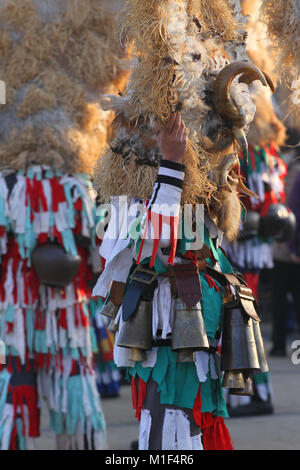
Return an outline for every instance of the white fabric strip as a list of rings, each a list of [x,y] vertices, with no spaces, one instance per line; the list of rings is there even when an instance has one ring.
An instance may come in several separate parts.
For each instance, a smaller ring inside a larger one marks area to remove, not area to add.
[[[175,416],[176,411],[172,410],[166,409],[165,414],[162,433],[162,450],[177,450],[176,433],[176,414]]]
[[[200,434],[195,436],[194,436],[190,439],[192,439],[192,449],[195,450],[205,450],[203,449],[202,438],[201,440],[202,434]]]
[[[141,418],[139,430],[139,450],[148,450],[149,448],[149,439],[151,428],[152,419],[151,416],[150,411],[145,409],[142,409],[141,414]]]
[[[195,354],[196,361],[195,361],[199,382],[204,382],[206,381],[209,369],[209,355],[207,352],[203,351],[196,351]]]
[[[190,428],[190,423],[188,418],[186,414],[181,410],[165,409],[165,415],[162,433],[162,450],[193,450],[193,442],[191,437]]]
[[[154,339],[157,335],[157,330],[160,329],[162,330],[162,339],[166,339],[168,333],[171,333],[172,329],[171,327],[173,318],[173,310],[174,304],[171,293],[171,288],[169,280],[162,278],[158,278],[158,286],[155,290],[153,299],[152,310],[152,331]]]

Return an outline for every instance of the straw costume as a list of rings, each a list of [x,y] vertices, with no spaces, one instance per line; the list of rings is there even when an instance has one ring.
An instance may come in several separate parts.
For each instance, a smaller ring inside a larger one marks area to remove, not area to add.
[[[113,115],[100,108],[99,97],[105,92],[118,92],[124,75],[120,62],[123,53],[112,37],[114,18],[103,7],[105,3],[95,0],[6,0],[0,4],[0,78],[6,85],[6,104],[0,107],[0,250],[1,258],[0,337],[6,345],[6,363],[0,370],[0,449],[32,449],[40,432],[40,407],[45,399],[50,413],[50,426],[56,432],[58,449],[102,449],[105,445],[105,423],[96,384],[96,373],[93,363],[93,355],[98,353],[97,330],[93,329],[94,305],[90,304],[93,271],[91,263],[91,254],[96,245],[95,229],[96,225],[94,193],[91,184],[92,168],[107,137],[107,127]]]
[[[255,340],[261,355],[255,362],[231,367],[228,362],[232,343],[228,340],[233,304],[242,328],[258,332],[259,324],[253,296],[241,277],[234,271],[220,247],[222,233],[231,241],[238,232],[241,210],[239,192],[250,194],[242,181],[238,156],[240,148],[247,153],[246,133],[256,111],[248,89],[253,81],[260,80],[265,87],[272,86],[271,79],[249,62],[244,62],[245,38],[239,6],[222,0],[166,0],[152,1],[128,0],[120,24],[120,36],[123,43],[130,43],[133,48],[133,68],[130,83],[124,96],[107,96],[102,101],[102,107],[116,111],[110,146],[99,160],[96,170],[99,194],[104,200],[111,199],[110,214],[103,221],[103,226],[108,225],[99,253],[105,260],[105,268],[92,293],[107,298],[101,313],[111,317],[118,329],[113,357],[118,367],[126,367],[131,380],[133,405],[140,423],[139,449],[189,450],[212,449],[232,449],[232,443],[223,419],[228,416],[221,383],[233,392],[251,393],[250,369],[267,367],[261,342]],[[179,110],[187,128],[188,138],[183,164],[177,164],[162,157],[157,139],[158,129],[166,123],[170,115]],[[189,222],[179,219],[184,204],[190,204],[193,216]],[[203,223],[193,231],[198,203],[203,207]],[[216,349],[223,329],[222,363]],[[179,237],[180,225],[186,227],[183,237]]]

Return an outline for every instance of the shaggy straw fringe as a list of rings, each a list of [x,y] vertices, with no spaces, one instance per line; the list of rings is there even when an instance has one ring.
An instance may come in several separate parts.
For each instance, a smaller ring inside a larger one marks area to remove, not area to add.
[[[111,196],[119,196],[125,194],[131,197],[145,200],[150,199],[159,168],[152,167],[147,165],[139,165],[134,158],[130,158],[125,162],[123,157],[112,152],[109,147],[103,157],[99,159],[95,168],[94,181],[94,187],[99,193],[101,199],[106,200]],[[191,204],[204,203],[209,204],[212,195],[216,188],[208,177],[209,167],[209,159],[207,155],[189,141],[184,158],[184,163],[186,167],[185,177],[182,196],[182,204]]]
[[[279,71],[275,68],[276,58],[276,54],[271,41],[268,37],[266,25],[259,21],[259,17],[262,0],[242,0],[241,3],[242,11],[244,16],[248,15],[247,31],[248,35],[247,40],[247,52],[252,62],[258,67],[269,75],[270,75],[274,83],[277,83]]]
[[[164,63],[164,59],[170,57],[169,40],[164,24],[166,18],[164,16],[165,12],[162,7],[168,5],[168,0],[150,0],[146,2],[142,2],[139,0],[127,0],[126,9],[121,17],[120,26],[120,34],[122,41],[126,44],[133,43],[133,52],[138,56],[139,64],[134,72],[131,79],[134,84],[134,90],[135,94],[131,103],[135,109],[134,115],[130,118],[135,119],[142,113],[146,118],[152,113],[162,121],[166,121],[169,116],[175,101],[171,87],[175,67],[171,64]]]
[[[176,107],[177,101],[177,93],[173,85],[174,73],[174,64],[168,63],[166,59],[170,58],[170,38],[166,30],[169,0],[149,0],[145,2],[138,0],[127,0],[119,26],[122,43],[135,45],[133,51],[138,57],[139,63],[132,75],[132,83],[134,83],[134,95],[132,99],[132,104],[135,111],[131,119],[135,119],[142,113],[146,118],[153,113],[160,121],[165,122]],[[188,12],[199,19],[203,27],[204,32],[222,36],[222,41],[235,41],[239,36],[238,25],[235,21],[230,8],[225,0],[189,0],[188,5]],[[181,0],[177,0],[178,4],[185,3]]]
[[[300,17],[299,12],[296,11],[297,7],[294,0],[263,0],[262,3],[260,19],[266,25],[269,35],[278,54],[276,67],[280,70],[282,79],[289,81],[298,77],[300,66]]]
[[[178,102],[177,89],[173,83],[175,68],[170,58],[173,57],[172,42],[167,31],[167,24],[170,5],[170,0],[149,0],[145,2],[138,0],[127,0],[119,26],[121,40],[126,45],[131,44],[133,48],[133,55],[137,56],[138,63],[132,74],[130,88],[130,105],[126,117],[136,123],[141,116],[147,122],[154,117],[160,122],[164,123],[175,109]],[[121,156],[115,154],[109,149],[99,161],[95,173],[95,185],[103,198],[124,194],[139,198],[148,199],[152,192],[158,169],[145,165],[141,166],[136,163],[134,157],[128,160],[126,164]],[[209,156],[196,143],[189,140],[184,160],[186,171],[182,197],[182,203],[188,203],[195,204],[201,202],[208,204],[216,188],[209,177],[210,171]],[[232,12],[225,0],[190,0],[187,5],[189,14],[197,17],[202,24],[204,32],[212,35],[221,37],[220,41],[235,41],[239,36],[239,29],[233,18]],[[175,0],[178,4],[186,5],[182,0]]]
[[[240,37],[239,26],[236,22],[228,5],[228,1],[224,0],[189,0],[188,4],[188,12],[198,18],[203,26],[204,30],[215,35],[222,34],[222,40],[229,41],[235,41]]]
[[[116,19],[102,8],[102,2],[98,0],[66,0],[61,3],[62,12],[54,17],[50,22],[42,18],[33,0],[8,0],[1,10],[0,49],[0,79],[7,84],[7,104],[0,107],[4,123],[12,122],[16,129],[10,129],[10,136],[0,128],[0,165],[10,163],[14,169],[33,161],[52,165],[70,172],[85,171],[90,173],[99,154],[106,142],[107,128],[113,117],[112,113],[103,113],[98,103],[101,95],[106,92],[117,92],[124,87],[125,76],[124,67],[121,61],[124,54],[114,33]],[[49,123],[49,129],[43,129],[44,124],[40,124],[40,117],[45,111],[54,124]],[[46,137],[50,139],[47,145]]]

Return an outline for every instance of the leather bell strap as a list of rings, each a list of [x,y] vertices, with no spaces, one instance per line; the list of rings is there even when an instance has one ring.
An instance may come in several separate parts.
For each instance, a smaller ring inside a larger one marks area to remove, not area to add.
[[[202,296],[201,289],[201,285],[200,281],[199,270],[196,265],[192,264],[179,264],[173,266],[168,272],[168,276],[170,279],[171,285],[172,287],[172,277],[175,281],[177,290],[177,295],[188,307],[192,307],[196,305],[200,301]]]
[[[111,287],[109,297],[115,306],[120,306],[122,303],[122,301],[125,289],[126,283],[121,282],[117,281],[113,281]]]
[[[234,287],[238,298],[239,299],[244,310],[248,315],[257,321],[260,321],[260,318],[259,318],[255,308],[255,299],[251,290],[242,279],[243,278],[239,279],[237,275],[233,274],[226,274],[218,272],[211,268],[207,268],[206,270],[209,275],[218,281],[221,285],[226,286],[227,282]]]
[[[152,282],[156,279],[157,275],[153,270],[143,268],[138,266],[130,277],[131,278],[125,293],[122,304],[122,318],[125,323],[129,319],[136,309],[144,290],[148,289]]]
[[[259,322],[261,320],[260,319],[257,314],[254,303],[255,299],[253,295],[252,290],[248,287],[239,283],[238,279],[236,277],[234,283],[229,280],[230,278],[232,281],[232,275],[226,275],[225,273],[225,276],[228,280],[236,289],[235,289],[237,296],[239,299],[244,310],[248,315],[254,319]]]

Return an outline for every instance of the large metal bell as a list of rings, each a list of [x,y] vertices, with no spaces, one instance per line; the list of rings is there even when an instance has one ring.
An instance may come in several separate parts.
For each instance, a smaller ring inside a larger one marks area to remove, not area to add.
[[[261,372],[264,373],[269,371],[269,367],[266,356],[262,337],[260,328],[260,324],[257,320],[253,320],[253,327],[255,340],[256,344],[259,363]]]
[[[134,361],[142,361],[146,360],[146,355],[145,351],[152,349],[152,302],[145,301],[141,301],[133,314],[123,325],[116,344],[121,347],[129,348],[132,350],[130,359]]]
[[[221,363],[221,369],[224,371],[250,371],[259,370],[260,366],[258,356],[254,334],[253,323],[252,318],[247,315],[239,308],[225,308],[224,313],[224,319],[222,340]]]
[[[55,243],[45,243],[47,244],[37,246],[32,253],[32,265],[40,281],[40,283],[45,285],[59,288],[63,288],[70,284],[78,272],[82,259],[80,255],[72,255],[71,253],[67,253],[63,247]]]
[[[195,306],[189,309],[181,299],[177,298],[175,301],[174,318],[172,337],[172,350],[179,352],[177,359],[177,362],[191,362],[193,356],[191,352],[201,350],[209,350],[210,347],[207,336],[204,322],[202,314],[201,304],[200,302]],[[183,354],[183,350],[187,350],[187,352]]]

